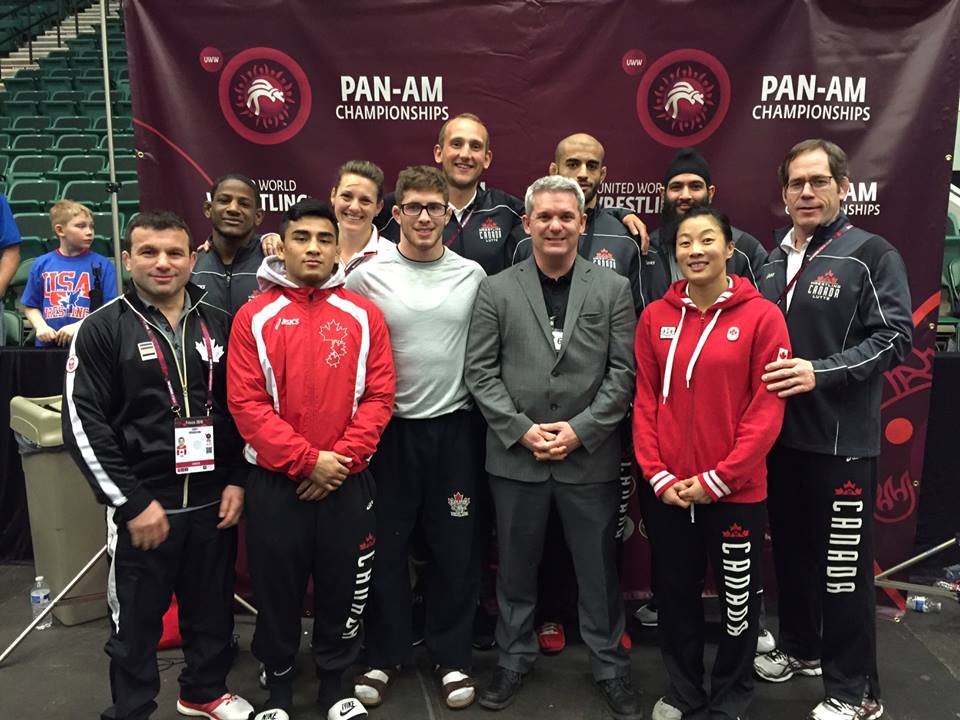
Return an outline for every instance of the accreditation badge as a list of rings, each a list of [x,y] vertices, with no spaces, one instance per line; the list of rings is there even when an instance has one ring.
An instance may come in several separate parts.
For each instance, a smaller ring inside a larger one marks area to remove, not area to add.
[[[199,417],[195,418],[174,418],[174,445],[176,474],[184,474],[210,471],[215,468],[214,453],[213,425],[211,417]]]

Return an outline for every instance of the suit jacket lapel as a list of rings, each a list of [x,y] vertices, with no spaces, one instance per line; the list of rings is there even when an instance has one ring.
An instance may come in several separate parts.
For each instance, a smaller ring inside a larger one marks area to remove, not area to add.
[[[594,271],[594,264],[578,256],[575,262],[563,325],[563,337],[560,350],[557,356],[557,363],[561,360],[567,348],[588,291],[595,275]]]
[[[549,324],[549,320],[543,295],[543,291],[535,263],[532,255],[518,266],[517,280],[530,305],[537,322],[540,327],[545,339],[552,350],[554,346],[552,332]]]

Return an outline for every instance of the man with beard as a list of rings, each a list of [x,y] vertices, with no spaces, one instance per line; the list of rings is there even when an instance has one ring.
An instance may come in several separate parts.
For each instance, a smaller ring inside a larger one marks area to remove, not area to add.
[[[567,177],[577,182],[584,194],[587,219],[585,229],[580,238],[578,250],[579,255],[597,265],[611,269],[630,280],[635,310],[638,314],[648,301],[644,296],[644,280],[649,280],[657,265],[641,264],[641,247],[623,222],[628,216],[637,217],[623,208],[602,208],[598,202],[598,191],[607,173],[604,148],[596,138],[586,133],[576,133],[563,138],[556,147],[554,160],[549,164],[549,174]],[[519,241],[511,259],[511,264],[517,264],[532,254],[531,238],[527,235]]]
[[[211,235],[203,247],[207,251],[198,253],[191,280],[206,292],[205,301],[229,313],[232,317],[242,305],[250,299],[258,289],[256,275],[265,254],[261,247],[262,237],[254,231],[262,222],[263,216],[255,181],[239,173],[229,173],[217,179],[210,191],[210,199],[204,203],[203,213],[212,223]]]
[[[711,205],[716,192],[716,186],[711,183],[711,175],[708,163],[694,148],[681,148],[675,155],[665,173],[662,195],[661,226],[650,235],[651,244],[658,253],[669,271],[667,283],[683,279],[673,253],[673,236],[679,221],[687,211],[697,205]],[[740,229],[733,226],[734,252],[727,264],[727,273],[744,277],[757,287],[760,267],[767,262],[767,253],[756,238]],[[650,297],[655,300],[662,295],[662,291]]]

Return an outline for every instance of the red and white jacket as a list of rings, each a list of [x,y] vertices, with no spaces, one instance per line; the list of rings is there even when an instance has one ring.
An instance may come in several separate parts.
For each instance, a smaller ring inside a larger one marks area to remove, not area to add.
[[[776,305],[764,299],[750,283],[737,276],[730,276],[730,289],[722,293],[711,307],[702,314],[687,294],[685,279],[672,284],[663,298],[649,305],[640,317],[636,333],[637,383],[633,417],[633,437],[638,464],[658,497],[677,481],[695,476],[713,500],[750,503],[766,499],[766,457],[779,433],[786,403],[760,381],[767,363],[790,356],[790,342],[784,317]]]
[[[243,453],[248,461],[270,471],[285,473],[295,480],[310,476],[320,451],[333,451],[351,457],[350,473],[365,469],[391,416],[394,402],[395,375],[388,332],[382,313],[371,301],[342,287],[345,278],[341,266],[321,288],[298,287],[286,278],[282,262],[274,256],[265,258],[257,274],[261,294],[240,308],[233,322],[228,353],[228,406],[240,433],[247,443]]]

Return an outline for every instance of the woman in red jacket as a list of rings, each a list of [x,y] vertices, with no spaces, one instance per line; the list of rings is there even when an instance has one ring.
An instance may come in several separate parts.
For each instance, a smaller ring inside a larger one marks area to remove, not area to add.
[[[658,498],[649,525],[658,590],[662,655],[670,678],[669,692],[654,708],[653,720],[673,720],[681,717],[744,718],[753,690],[752,666],[758,631],[761,548],[765,523],[766,474],[765,459],[781,427],[785,403],[761,383],[764,365],[791,353],[784,316],[774,304],[762,298],[748,281],[726,274],[726,263],[734,248],[728,217],[712,207],[690,209],[678,227],[675,248],[677,260],[685,279],[674,283],[662,299],[648,306],[640,318],[636,333],[637,383],[633,421],[634,444],[639,466]],[[704,627],[702,593],[708,558],[713,569],[721,605],[721,633],[708,694],[703,683]]]

